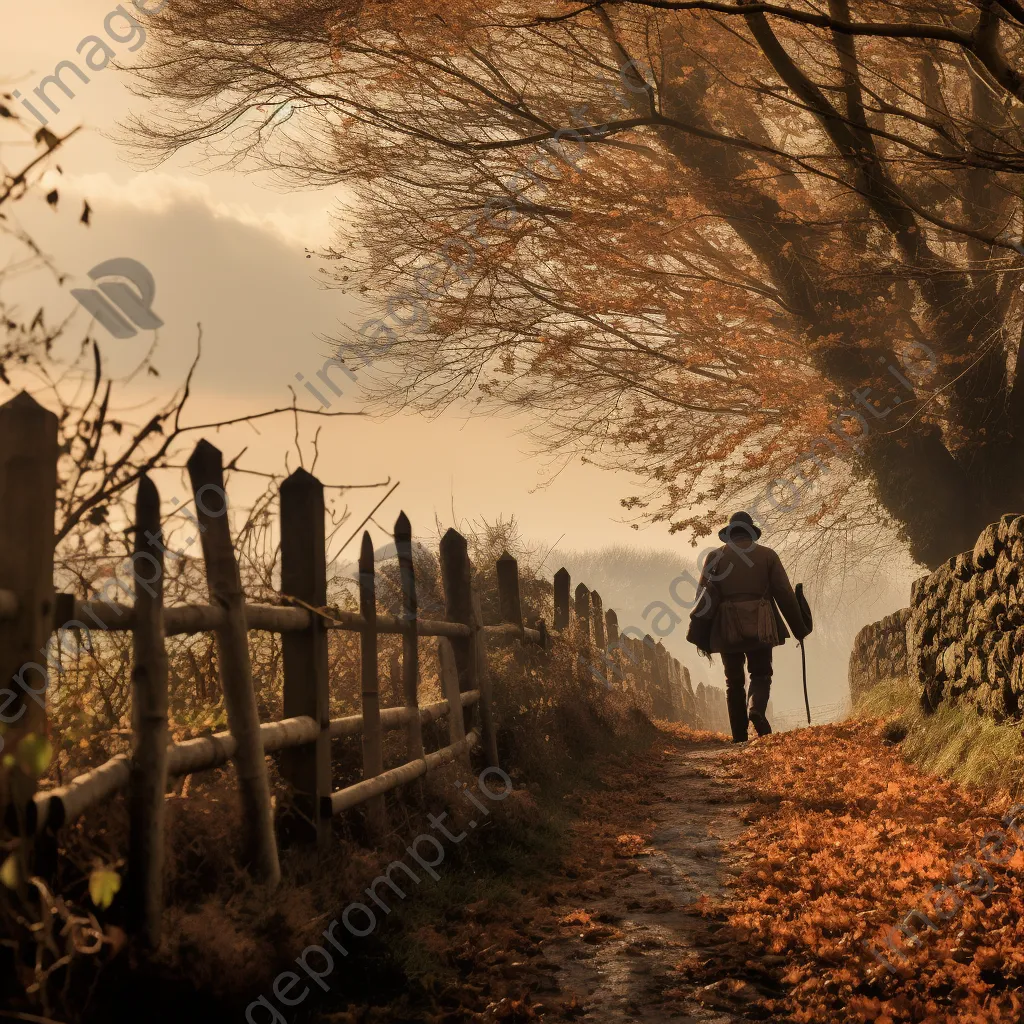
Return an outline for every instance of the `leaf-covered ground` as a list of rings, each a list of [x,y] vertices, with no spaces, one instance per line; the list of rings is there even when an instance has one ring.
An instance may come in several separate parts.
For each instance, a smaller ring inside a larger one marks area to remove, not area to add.
[[[1001,822],[1008,803],[924,775],[905,762],[878,725],[845,723],[770,737],[739,746],[669,725],[636,751],[596,754],[576,784],[550,794],[534,783],[517,787],[498,824],[479,829],[445,860],[442,880],[417,891],[330,976],[330,990],[286,1015],[289,1024],[513,1024],[537,1020],[627,1024],[761,1021],[832,1022],[989,1022],[1022,1020],[1024,853],[1016,850],[1014,829]],[[175,1004],[172,987],[163,1001],[175,1013],[152,1019],[243,1020],[245,1004],[212,1001],[199,992]],[[144,996],[126,991],[127,1006]],[[905,935],[890,930],[906,921]]]
[[[1018,1021],[1022,1017],[1024,972],[1024,850],[1017,850],[1016,830],[1001,821],[1009,801],[984,796],[922,774],[901,759],[898,746],[886,744],[880,729],[865,725],[841,725],[791,733],[755,745],[739,758],[763,815],[741,844],[754,858],[727,908],[729,924],[752,949],[787,957],[783,980],[789,994],[774,1005],[798,1022],[826,1020],[948,1022]]]
[[[431,977],[432,995],[413,1012],[407,997],[372,1008],[352,1005],[324,1020],[524,1021],[537,1019],[624,1022],[778,1020],[783,1021],[971,1022],[1020,1021],[1024,972],[1024,852],[1016,852],[1013,831],[1000,822],[1009,802],[976,794],[922,774],[907,764],[875,725],[852,724],[814,728],[760,740],[739,748],[678,730],[632,761],[595,765],[596,785],[570,798],[576,813],[569,846],[549,878],[524,883],[518,900],[482,898],[417,931],[414,939],[451,970],[446,977]],[[917,909],[904,935],[884,936]]]

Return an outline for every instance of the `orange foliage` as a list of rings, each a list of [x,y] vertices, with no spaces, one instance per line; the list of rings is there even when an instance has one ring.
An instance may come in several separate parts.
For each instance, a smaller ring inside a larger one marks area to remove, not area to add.
[[[858,33],[835,32],[804,4],[772,3],[768,14],[722,4],[580,4],[538,0],[473,3],[345,0],[335,4],[185,0],[164,10],[143,79],[169,112],[138,128],[142,143],[164,156],[187,146],[212,144],[238,160],[253,158],[300,187],[344,184],[351,201],[329,254],[336,287],[372,299],[383,316],[341,335],[343,358],[375,366],[364,386],[380,403],[435,412],[462,398],[470,409],[531,410],[540,448],[631,471],[644,483],[624,504],[700,537],[708,535],[725,511],[770,490],[765,515],[801,486],[800,518],[840,533],[877,524],[878,506],[902,525],[922,561],[941,562],[1014,501],[1019,433],[1017,383],[1024,299],[1015,282],[1022,258],[1016,235],[1024,202],[1020,176],[1023,19],[965,0],[857,5]],[[291,103],[288,121],[263,126],[251,111]],[[954,502],[966,510],[955,532],[937,511]]]
[[[708,730],[696,729],[681,723],[662,721],[658,721],[658,727],[661,731],[669,734],[680,740],[694,742],[714,741],[719,742],[730,742],[730,738],[721,733]]]

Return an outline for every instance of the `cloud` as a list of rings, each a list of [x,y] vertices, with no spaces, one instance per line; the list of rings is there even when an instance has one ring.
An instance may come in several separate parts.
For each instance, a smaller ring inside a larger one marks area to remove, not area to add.
[[[246,203],[228,202],[216,198],[214,191],[206,182],[172,173],[153,171],[134,175],[127,181],[119,182],[108,172],[60,174],[52,169],[43,176],[44,189],[57,187],[63,192],[89,200],[94,207],[100,203],[159,216],[182,206],[201,207],[212,220],[227,220],[272,235],[289,246],[316,247],[328,243],[332,233],[330,216],[326,205],[309,213],[297,214],[278,209],[258,210]],[[272,202],[275,194],[268,191],[268,199]]]

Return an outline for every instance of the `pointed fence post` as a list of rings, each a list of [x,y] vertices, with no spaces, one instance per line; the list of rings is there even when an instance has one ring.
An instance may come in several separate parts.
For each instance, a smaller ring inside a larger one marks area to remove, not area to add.
[[[657,691],[660,697],[661,717],[666,720],[672,720],[672,708],[668,676],[668,655],[663,643],[659,640],[654,649],[654,656],[653,660]]]
[[[656,659],[659,676],[659,683],[662,693],[662,698],[664,706],[664,716],[666,720],[673,721],[674,705],[670,672],[670,657],[661,640],[656,647]]]
[[[591,647],[591,636],[590,591],[584,584],[580,582],[575,589],[574,604],[576,635],[576,679],[581,686],[591,683],[594,678]]]
[[[331,821],[321,813],[322,799],[331,795],[331,776],[328,642],[325,619],[311,612],[309,628],[300,632],[287,632],[282,635],[283,669],[283,717],[307,716],[317,722],[321,728],[314,742],[280,752],[281,774],[292,788],[296,814],[291,824],[300,838],[325,851],[331,837]],[[327,585],[324,488],[318,479],[301,467],[283,482],[280,489],[281,538],[281,593],[318,610],[327,606]]]
[[[644,657],[645,647],[640,637],[629,636],[629,645],[632,655],[632,668],[633,690],[638,693],[646,693],[646,681],[645,674],[646,670]]]
[[[695,699],[688,669],[682,664],[681,669],[682,699],[683,713],[682,721],[688,726],[696,728],[695,707]]]
[[[585,643],[589,644],[591,637],[591,623],[590,592],[584,584],[580,582],[575,589],[575,610],[577,627]]]
[[[469,625],[472,620],[471,573],[466,540],[451,527],[442,537],[439,548],[439,555],[445,600],[445,613],[448,621]],[[455,661],[460,693],[477,689],[477,674],[474,648],[470,638],[451,638],[451,646]],[[472,709],[466,708],[464,712],[464,733],[471,731],[473,718]]]
[[[655,645],[653,652],[653,668],[655,679],[655,684],[661,698],[663,718],[669,718],[666,704],[668,690],[666,674],[667,676],[667,653],[662,643],[658,641]]]
[[[671,722],[676,720],[677,712],[676,689],[674,671],[674,658],[666,651],[663,660],[663,668],[665,680],[666,696],[668,711],[668,718]]]
[[[642,643],[642,652],[644,668],[644,681],[646,693],[650,696],[652,707],[652,714],[656,717],[662,717],[658,697],[657,676],[654,663],[655,655],[655,643],[650,634],[645,634]]]
[[[623,678],[622,663],[617,615],[614,610],[608,609],[605,613],[605,621],[607,645],[615,677],[621,682]]]
[[[554,574],[554,607],[553,630],[558,631],[567,629],[570,619],[570,574],[563,566]]]
[[[657,718],[662,719],[666,718],[663,701],[663,688],[660,676],[660,667],[657,646],[648,634],[645,638],[645,643],[651,644],[648,651],[650,680],[650,686],[654,713]]]
[[[412,546],[411,524],[403,510],[395,523],[394,536],[399,565],[403,601],[402,614],[405,631],[402,635],[402,666],[403,704],[411,712],[406,727],[406,746],[408,761],[417,760],[424,756],[421,722],[418,699],[419,663],[418,632],[418,614]]]
[[[591,591],[590,597],[591,597],[593,620],[594,640],[596,647],[600,650],[606,650],[605,638],[603,606],[601,595],[596,591]]]
[[[53,565],[58,449],[58,418],[23,391],[0,407],[0,590],[5,591],[4,614],[0,615],[0,683],[12,694],[3,703],[3,719],[7,729],[2,737],[4,756],[15,751],[19,741],[27,734],[46,734],[45,692],[49,682],[46,648],[53,629],[54,606]],[[15,819],[24,812],[34,816],[33,793],[37,785],[22,772],[12,774],[0,764],[0,809],[8,809],[9,802],[16,801],[10,810]],[[23,822],[26,832],[34,826],[34,820]],[[15,820],[11,825],[16,830],[21,823]]]
[[[614,610],[610,609],[605,614],[605,620],[608,646],[611,648],[617,647],[619,643],[619,635],[617,614]]]
[[[219,668],[230,730],[238,745],[234,758],[242,803],[243,850],[251,857],[256,874],[273,889],[280,882],[280,870],[273,819],[269,784],[252,676],[244,595],[230,533],[221,451],[202,439],[197,445],[187,464],[196,505],[210,601],[224,611],[223,623],[215,629]]]
[[[481,624],[472,586],[472,571],[469,559],[467,541],[451,527],[443,537],[440,544],[440,558],[447,620],[470,626],[473,632],[470,637],[453,638],[451,642],[458,674],[460,693],[476,690],[480,690],[479,712],[480,734],[484,759],[488,766],[498,766],[496,738],[491,712]],[[470,732],[472,722],[471,709],[465,710],[465,729]]]
[[[619,633],[620,662],[623,672],[623,687],[635,690],[636,685],[637,660],[632,636],[626,633]]]
[[[383,773],[383,749],[379,694],[378,647],[375,582],[374,552],[370,535],[367,530],[363,536],[359,563],[359,591],[360,613],[365,623],[361,631],[361,679],[363,779],[368,780]],[[386,831],[386,816],[384,798],[382,794],[366,801],[367,824],[371,837],[379,841]]]
[[[686,696],[685,673],[685,668],[682,662],[677,660],[676,663],[676,672],[678,695],[679,721],[683,723],[686,713]]]
[[[674,656],[668,655],[668,678],[673,719],[672,720],[678,722],[682,720],[682,694],[680,664]]]
[[[164,551],[162,541],[159,492],[148,476],[143,474],[139,482],[136,503],[134,551],[132,565],[135,582],[132,685],[133,750],[129,778],[129,810],[128,905],[129,926],[151,949],[159,947],[164,901],[164,837],[168,755],[168,667],[163,616]]]
[[[496,565],[500,616],[502,622],[514,624],[520,631],[520,639],[522,640],[523,621],[521,603],[518,564],[515,558],[506,551],[498,558]]]

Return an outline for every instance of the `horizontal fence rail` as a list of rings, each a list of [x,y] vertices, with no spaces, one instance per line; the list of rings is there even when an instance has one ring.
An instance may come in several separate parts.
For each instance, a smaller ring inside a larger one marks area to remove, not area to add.
[[[33,799],[35,813],[29,826],[39,835],[47,828],[58,828],[68,823],[102,800],[128,785],[130,758],[122,753],[79,776],[66,786],[38,792]],[[167,770],[169,776],[178,777],[212,769],[226,764],[235,754],[236,744],[230,730],[169,744]],[[260,728],[264,750],[269,753],[314,742],[320,730],[314,719],[303,716],[261,724]],[[331,739],[361,735],[363,726],[363,715],[351,715],[330,720],[329,731]],[[381,726],[384,731],[400,730],[415,713],[407,707],[392,707],[381,711]],[[449,712],[449,701],[441,701],[419,707],[419,719],[424,724],[436,721]],[[461,694],[461,707],[471,706],[479,700],[479,690]],[[356,800],[345,806],[352,806],[360,801]]]
[[[323,798],[322,813],[336,814],[365,801],[381,796],[403,784],[413,781],[428,772],[452,761],[461,753],[467,752],[475,746],[480,738],[474,730],[463,739],[437,751],[427,754],[421,759],[380,773],[372,778],[345,788]]]
[[[0,540],[0,645],[28,651],[49,633],[123,632],[132,634],[132,748],[58,787],[36,790],[25,807],[4,806],[3,821],[55,849],[55,832],[120,791],[127,792],[129,809],[128,918],[132,934],[151,947],[160,943],[163,896],[164,807],[169,780],[234,764],[251,872],[272,887],[280,876],[275,815],[270,798],[266,756],[274,753],[298,811],[288,831],[324,849],[333,817],[362,806],[371,837],[379,837],[387,825],[386,795],[451,763],[469,764],[472,754],[486,767],[499,768],[486,643],[531,644],[546,653],[554,642],[575,644],[577,676],[589,686],[597,680],[642,694],[656,716],[713,728],[720,710],[709,687],[691,688],[688,671],[654,639],[619,635],[616,614],[581,583],[571,611],[568,571],[555,573],[553,626],[524,623],[518,564],[506,551],[495,564],[500,622],[484,624],[465,538],[452,529],[442,537],[439,556],[446,618],[418,617],[411,525],[403,512],[394,529],[401,588],[400,614],[377,609],[374,556],[369,534],[365,532],[359,562],[359,612],[327,604],[324,485],[302,468],[286,479],[280,489],[281,603],[246,603],[231,535],[220,451],[201,440],[187,463],[199,518],[210,603],[164,606],[159,493],[147,476],[140,479],[135,513],[133,558],[146,564],[131,586],[117,585],[134,603],[52,593],[53,551],[37,516],[20,517]],[[169,740],[167,637],[213,633],[229,728],[213,734],[175,742]],[[23,394],[0,408],[0,481],[18,478],[26,507],[55,505],[56,419]],[[359,713],[330,718],[327,635],[338,630],[359,634],[361,705]],[[259,722],[247,634],[261,631],[281,634],[283,655],[283,718]],[[331,743],[359,738],[362,749],[362,779],[333,792],[331,782]],[[420,638],[434,638],[443,701],[419,704]],[[402,636],[392,669],[398,705],[381,708],[378,636]],[[386,767],[382,739],[387,732],[402,732],[403,763]],[[438,750],[424,750],[423,728],[446,718],[448,741]],[[28,459],[46,462],[36,475],[18,476]],[[33,710],[27,689],[21,702]],[[19,739],[14,727],[6,741]]]
[[[367,625],[358,613],[331,607],[313,611],[303,608],[265,604],[245,604],[244,608],[248,630],[282,633],[300,632],[309,628],[314,616],[322,618],[327,629],[359,632]],[[67,629],[132,632],[136,625],[136,614],[133,606],[106,601],[79,600],[68,594],[57,594],[54,630]],[[165,635],[191,635],[212,631],[225,623],[224,609],[209,605],[166,606],[163,611]],[[392,614],[378,613],[376,620],[377,632],[381,634],[403,634],[413,632],[419,636],[469,638],[472,634],[472,627],[460,623],[441,620],[417,619],[410,622]],[[482,626],[483,633],[492,636],[522,636],[538,644],[542,639],[542,631],[528,627],[519,628],[509,622]],[[0,617],[4,611],[4,592],[0,592]],[[12,599],[11,617],[17,608]]]
[[[282,633],[299,632],[309,629],[314,616],[322,618],[326,628],[357,632],[367,625],[358,613],[329,607],[313,611],[304,608],[264,604],[245,604],[244,609],[248,630]],[[73,601],[70,615],[59,614],[68,605],[63,594],[58,597],[54,628],[96,629],[102,631],[133,631],[136,623],[135,609],[131,606],[105,601]],[[183,605],[164,608],[165,635],[188,635],[212,631],[223,626],[226,620],[225,609],[209,605]],[[412,631],[421,636],[469,637],[472,631],[469,626],[440,620],[416,620],[410,623],[395,615],[380,613],[377,617],[377,632],[383,634],[402,634]],[[485,630],[502,633],[507,631],[505,626],[499,625]],[[538,631],[529,630],[535,639]]]

